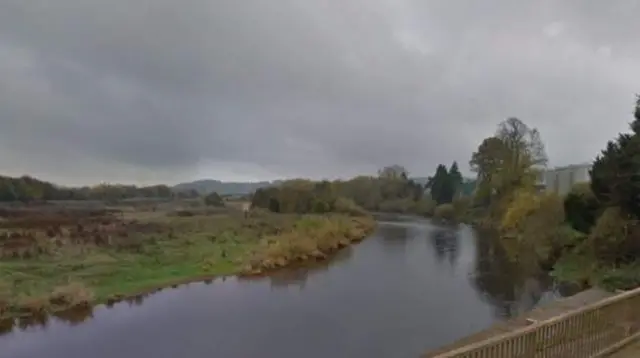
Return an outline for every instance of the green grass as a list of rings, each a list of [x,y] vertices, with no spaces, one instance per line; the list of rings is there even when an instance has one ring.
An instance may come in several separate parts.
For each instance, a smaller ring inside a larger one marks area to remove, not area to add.
[[[239,216],[227,215],[205,215],[185,217],[170,217],[162,215],[138,216],[140,221],[160,223],[167,229],[154,234],[130,234],[130,238],[140,240],[143,244],[139,250],[118,250],[111,248],[64,246],[49,254],[30,259],[0,259],[0,317],[3,313],[2,304],[3,296],[5,303],[4,317],[25,314],[25,306],[45,304],[44,310],[55,310],[47,304],[55,289],[69,284],[85,286],[93,295],[92,303],[130,296],[186,281],[240,273],[250,260],[260,257],[285,240],[289,243],[294,236],[310,240],[325,240],[328,235],[342,235],[362,238],[374,224],[344,216],[322,217],[318,216],[264,214],[246,219]]]
[[[594,277],[597,267],[595,260],[587,255],[582,255],[575,253],[565,253],[555,264],[551,273],[551,274],[557,281],[562,282],[576,284],[580,286],[585,284],[590,285],[595,285]]]
[[[623,264],[617,266],[600,264],[594,257],[587,255],[573,252],[565,255],[555,264],[552,274],[558,281],[563,282],[592,286],[596,286],[610,291],[621,290],[627,290],[635,288],[640,285],[640,264],[636,263]]]

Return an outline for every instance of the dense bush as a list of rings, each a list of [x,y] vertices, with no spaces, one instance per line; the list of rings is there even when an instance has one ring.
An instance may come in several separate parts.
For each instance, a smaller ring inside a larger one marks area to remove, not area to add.
[[[254,207],[264,208],[274,212],[285,213],[315,213],[346,212],[352,215],[364,215],[365,210],[404,213],[433,214],[433,205],[430,199],[423,197],[424,190],[423,186],[407,178],[406,172],[400,167],[391,166],[381,170],[378,177],[368,176],[361,176],[345,181],[324,181],[316,182],[308,180],[293,180],[285,182],[278,187],[273,187],[258,189],[252,197],[252,203]]]
[[[204,199],[205,205],[210,206],[221,207],[225,206],[224,202],[222,198],[218,193],[214,192],[210,193],[210,194],[206,195]]]
[[[518,251],[522,253],[517,260],[528,259],[527,265],[533,268],[536,264],[545,265],[551,265],[550,261],[560,254],[563,249],[561,245],[569,240],[563,236],[571,234],[571,230],[567,231],[564,223],[563,200],[554,193],[539,194],[529,190],[519,190],[515,194],[502,220],[500,228],[503,236],[516,239],[518,243]]]
[[[429,198],[425,197],[415,203],[415,213],[426,217],[430,217],[434,216],[436,205],[435,201]]]
[[[460,221],[468,222],[465,220],[468,218],[470,209],[471,209],[472,198],[468,197],[459,197],[451,201],[455,211],[455,217]]]
[[[448,222],[457,222],[456,211],[453,204],[448,203],[446,204],[442,204],[437,206],[434,211],[434,218]]]
[[[420,184],[406,178],[406,175],[392,175],[388,173],[381,173],[379,177],[367,176],[359,176],[347,181],[337,181],[332,183],[334,190],[339,196],[351,199],[357,204],[367,210],[374,211],[381,211],[404,212],[411,210],[415,203],[421,200],[423,195],[424,189]]]
[[[620,208],[613,207],[605,209],[598,219],[589,236],[596,259],[602,262],[616,265],[626,263],[632,262],[638,259],[640,252],[640,242],[637,241],[639,231],[637,220],[632,219],[629,215],[623,213]]]
[[[580,279],[607,288],[632,288],[640,285],[640,199],[640,124],[640,97],[635,107],[635,119],[631,124],[632,132],[620,134],[615,140],[610,141],[594,162],[590,172],[591,180],[590,185],[577,185],[566,198],[564,202],[567,223],[582,234],[581,241],[572,246],[558,262],[553,270],[557,276],[564,280]]]
[[[415,211],[416,202],[409,198],[403,198],[399,199],[396,199],[384,201],[380,203],[378,207],[378,211],[384,212],[403,213],[409,213]]]
[[[353,200],[341,197],[339,197],[334,201],[334,205],[331,209],[335,212],[342,213],[354,216],[363,216],[367,214],[366,210],[356,204]]]
[[[296,180],[285,183],[279,187],[274,187],[258,189],[255,193],[252,199],[252,205],[258,208],[262,208],[279,213],[312,213],[321,214],[333,212],[339,212],[351,215],[365,215],[366,211],[355,203],[353,200],[339,196],[337,191],[331,182],[326,181],[320,182],[316,182],[300,180]]]
[[[293,262],[302,262],[310,258],[323,259],[332,252],[364,238],[374,229],[375,223],[372,218],[363,217],[357,218],[350,218],[342,216],[311,216],[300,219],[292,230],[274,235],[264,236],[261,240],[261,248],[250,257],[244,270],[243,274],[258,274],[268,270],[279,268]]]
[[[529,219],[540,207],[540,197],[535,193],[528,190],[521,190],[516,192],[505,213],[500,224],[500,228],[503,235],[510,236],[515,236],[524,231]]]
[[[574,229],[587,234],[591,228],[595,223],[600,210],[600,204],[591,190],[591,187],[589,183],[577,183],[572,189],[565,198],[564,203],[564,208],[566,220]]]

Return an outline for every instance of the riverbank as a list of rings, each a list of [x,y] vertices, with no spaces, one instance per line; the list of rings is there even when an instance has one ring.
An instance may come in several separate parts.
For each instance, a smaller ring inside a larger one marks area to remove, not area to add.
[[[323,260],[336,251],[362,240],[372,232],[376,224],[371,217],[362,217],[348,218],[339,215],[326,217],[315,217],[307,215],[297,222],[294,230],[276,235],[267,236],[262,239],[259,246],[252,254],[248,263],[240,270],[240,275],[252,276],[267,273],[272,270],[285,267],[293,263],[300,263],[310,260]]]
[[[257,274],[305,260],[323,260],[334,251],[364,238],[373,230],[375,223],[371,217],[351,217],[344,215],[286,215],[261,212],[246,219],[238,212],[218,210],[217,211],[135,212],[116,215],[81,216],[75,217],[59,216],[55,219],[39,217],[35,220],[4,220],[2,224],[3,236],[0,263],[0,318],[28,316],[65,310],[75,306],[84,306],[122,299],[180,283],[238,274]]]

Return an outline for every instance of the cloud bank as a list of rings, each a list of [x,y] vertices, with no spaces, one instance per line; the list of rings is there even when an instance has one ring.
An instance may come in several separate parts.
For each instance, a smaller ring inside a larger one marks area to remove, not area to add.
[[[174,182],[209,177],[225,180],[272,179],[282,177],[345,177],[360,173],[373,173],[379,167],[397,162],[416,175],[430,174],[437,164],[458,160],[464,170],[472,151],[505,117],[516,116],[540,130],[553,166],[591,160],[612,136],[627,129],[640,75],[640,22],[633,16],[640,11],[639,3],[631,0],[612,3],[544,0],[529,4],[511,1],[337,0],[324,1],[198,0],[56,0],[4,0],[0,6],[0,167],[4,174],[17,175],[27,173],[65,184],[80,184],[113,181],[132,183]]]

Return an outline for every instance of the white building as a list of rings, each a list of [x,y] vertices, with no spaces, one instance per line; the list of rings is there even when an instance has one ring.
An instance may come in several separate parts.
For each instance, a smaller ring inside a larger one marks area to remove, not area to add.
[[[579,164],[553,168],[545,170],[542,176],[540,184],[548,191],[554,192],[559,195],[565,195],[570,191],[574,184],[582,182],[590,182],[589,170],[591,169],[591,163],[586,163],[584,164]]]

